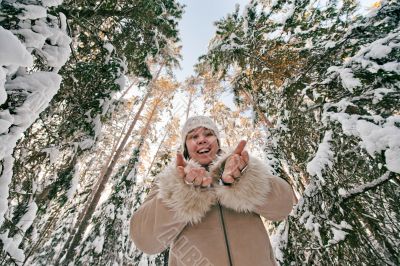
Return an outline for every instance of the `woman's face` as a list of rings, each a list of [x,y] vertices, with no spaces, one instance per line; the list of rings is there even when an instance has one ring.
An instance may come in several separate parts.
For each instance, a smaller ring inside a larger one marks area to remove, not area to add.
[[[217,138],[212,130],[203,127],[199,127],[189,132],[186,138],[186,147],[190,158],[196,161],[203,166],[210,164],[216,157],[219,147],[218,143]]]

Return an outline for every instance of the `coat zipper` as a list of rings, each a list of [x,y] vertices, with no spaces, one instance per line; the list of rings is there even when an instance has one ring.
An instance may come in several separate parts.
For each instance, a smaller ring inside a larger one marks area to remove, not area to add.
[[[227,252],[227,253],[229,260],[229,265],[232,266],[233,266],[230,250],[228,239],[226,231],[222,209],[222,208],[219,202],[218,203],[219,209],[221,220],[222,225],[224,234],[225,241]]]

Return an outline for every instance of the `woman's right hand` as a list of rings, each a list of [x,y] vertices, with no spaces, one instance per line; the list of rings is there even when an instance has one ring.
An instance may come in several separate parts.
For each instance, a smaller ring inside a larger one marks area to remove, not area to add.
[[[180,177],[183,178],[185,183],[189,185],[199,186],[203,187],[207,187],[212,183],[212,179],[210,175],[206,170],[205,168],[201,167],[188,167],[181,153],[177,153],[176,164],[177,170],[179,174]]]

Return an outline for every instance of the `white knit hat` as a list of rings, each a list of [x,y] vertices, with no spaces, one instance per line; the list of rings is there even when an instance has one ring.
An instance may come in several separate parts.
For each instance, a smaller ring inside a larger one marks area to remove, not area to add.
[[[183,148],[185,147],[186,137],[189,132],[199,127],[204,127],[212,130],[217,138],[217,139],[220,144],[220,140],[219,131],[216,125],[209,117],[205,116],[196,116],[188,119],[183,126],[181,136],[182,134],[182,142]]]

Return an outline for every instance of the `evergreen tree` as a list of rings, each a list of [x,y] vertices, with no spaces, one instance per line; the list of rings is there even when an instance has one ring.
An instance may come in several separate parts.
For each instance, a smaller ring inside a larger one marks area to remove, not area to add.
[[[236,12],[217,23],[217,31],[207,55],[203,57],[203,63],[212,65],[217,71],[239,68],[240,72],[232,85],[239,100],[248,92],[252,97],[255,111],[261,110],[272,121],[271,134],[272,151],[267,151],[278,175],[287,179],[293,186],[299,201],[288,220],[280,224],[273,239],[277,258],[284,265],[308,263],[319,265],[341,265],[354,264],[395,265],[399,263],[399,240],[394,236],[399,234],[397,225],[400,213],[397,205],[399,190],[398,168],[400,155],[398,139],[399,131],[398,114],[399,100],[399,5],[395,0],[378,3],[368,15],[356,14],[356,4],[351,1],[330,1],[319,7],[312,1],[275,1],[271,7],[253,0],[241,16]]]
[[[12,202],[1,214],[6,213],[6,223],[0,228],[2,249],[1,260],[8,262],[21,262],[41,249],[35,256],[45,257],[41,244],[48,242],[50,236],[58,235],[61,241],[53,245],[54,249],[49,251],[55,256],[59,253],[68,231],[76,222],[77,207],[85,203],[94,180],[88,181],[79,201],[72,203],[79,181],[81,172],[85,167],[83,163],[102,137],[101,129],[119,103],[115,99],[115,93],[124,88],[126,74],[139,81],[139,87],[145,86],[151,78],[149,65],[162,60],[168,68],[176,65],[177,54],[175,50],[168,51],[178,40],[176,27],[182,12],[182,6],[175,1],[95,2],[64,1],[61,5],[54,5],[48,1],[16,3],[12,1],[1,1],[1,26],[11,31],[25,42],[34,56],[34,67],[32,71],[40,70],[55,74],[48,79],[53,83],[47,84],[50,91],[41,96],[47,96],[31,117],[18,126],[18,134],[24,133],[15,150],[11,147],[2,161],[1,173],[6,185],[10,184],[10,195],[5,195],[4,201]],[[10,111],[20,108],[29,93],[10,94],[5,103],[1,102],[1,119],[5,118],[10,119],[5,106],[11,106]],[[22,67],[16,72],[13,66],[7,74],[9,91],[17,89],[18,76],[29,74]],[[30,75],[32,82],[45,82],[44,78],[34,73]],[[18,228],[14,225],[26,218],[29,214],[30,223]],[[1,132],[1,142],[17,142]],[[32,41],[38,40],[37,33],[45,35],[40,44]],[[10,243],[15,243],[17,247],[10,249]],[[89,160],[89,164],[99,164],[94,160]],[[66,64],[69,54],[72,49],[72,56]],[[72,37],[72,45],[68,47],[71,41],[66,32]],[[41,84],[32,84],[32,90]],[[17,250],[19,254],[12,254],[12,250]],[[49,107],[45,108],[51,99]],[[45,258],[41,263],[47,263]],[[60,225],[61,218],[64,223]]]
[[[62,78],[59,71],[69,58],[71,38],[66,34],[66,17],[62,14],[55,14],[50,11],[51,7],[57,3],[29,1],[1,1],[0,5],[1,9],[0,18],[0,48],[1,52],[0,67],[0,180],[1,187],[0,218],[0,257],[3,262],[21,264],[25,259],[24,248],[29,244],[25,242],[24,236],[35,234],[31,226],[38,211],[39,207],[33,196],[41,182],[33,184],[32,180],[41,178],[45,171],[37,166],[36,177],[27,168],[36,166],[37,161],[45,160],[44,151],[40,155],[27,160],[19,161],[18,158],[24,156],[30,152],[30,147],[20,150],[15,150],[16,145],[28,128],[33,128],[32,124],[47,107],[54,96],[59,91]],[[69,169],[61,169],[60,173],[61,179],[68,178]],[[37,134],[37,130],[33,129],[31,134],[38,138],[43,137]],[[54,163],[54,152],[50,163]]]
[[[144,193],[143,186],[137,184],[137,172],[138,162],[146,159],[146,140],[151,139],[152,131],[160,120],[162,110],[168,108],[171,100],[178,85],[165,78],[161,78],[155,82],[153,92],[153,97],[141,118],[145,123],[137,136],[138,140],[132,139],[134,147],[128,143],[126,147],[135,151],[126,162],[122,161],[119,165],[119,169],[110,179],[107,183],[100,199],[93,208],[95,209],[93,217],[89,216],[82,221],[90,225],[85,228],[85,234],[81,240],[77,244],[82,251],[76,251],[76,256],[72,257],[68,252],[62,260],[64,264],[67,261],[72,261],[76,264],[97,263],[102,264],[111,263],[115,263],[119,265],[134,263],[142,258],[142,253],[135,248],[129,236],[129,220],[132,213],[139,205],[142,201]]]

